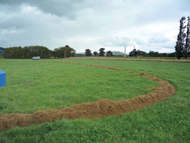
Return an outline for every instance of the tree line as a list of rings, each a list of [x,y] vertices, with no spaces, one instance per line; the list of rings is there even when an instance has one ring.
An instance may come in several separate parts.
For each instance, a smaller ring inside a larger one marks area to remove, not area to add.
[[[129,56],[132,57],[175,57],[176,55],[176,53],[175,52],[171,53],[160,53],[156,51],[149,51],[149,53],[145,52],[146,51],[137,50],[134,48],[130,53],[129,51]]]
[[[52,57],[57,58],[64,58],[74,56],[75,52],[75,50],[67,45],[59,48],[55,48],[53,51],[47,48],[48,47],[40,46],[30,46],[20,47],[22,46],[16,47],[12,47],[6,48],[0,47],[0,50],[3,50],[3,53],[1,55],[6,59],[31,59],[32,57],[39,56],[43,59]]]
[[[105,50],[104,52],[105,48],[100,48],[99,51],[99,53],[96,51],[93,52],[93,55],[90,49],[86,49],[85,52],[85,56],[93,56],[91,55],[98,56],[105,56]],[[110,56],[108,57],[113,56],[113,52],[111,51],[107,51],[106,56]]]
[[[133,57],[175,57],[176,55],[176,53],[175,52],[171,53],[160,53],[155,51],[151,51],[148,53],[144,51],[138,50],[137,50],[134,48],[131,52],[130,51],[128,56]],[[93,55],[90,49],[86,49],[85,52],[85,56],[110,56],[108,57],[113,56],[114,56],[112,51],[107,51],[106,55],[105,54],[104,50],[106,49],[104,48],[100,48],[99,51],[99,53],[96,51],[93,52]],[[187,54],[190,56],[190,53]]]

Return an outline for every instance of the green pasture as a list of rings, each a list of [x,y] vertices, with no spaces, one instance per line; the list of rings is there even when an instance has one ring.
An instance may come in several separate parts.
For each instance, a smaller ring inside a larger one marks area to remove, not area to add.
[[[131,74],[126,71],[122,71],[110,70],[103,68],[91,67],[78,65],[74,65],[59,63],[47,62],[43,60],[36,61],[30,60],[2,60],[1,69],[5,71],[7,76],[7,85],[1,89],[0,98],[0,114],[9,113],[32,113],[38,110],[53,109],[57,109],[85,102],[92,102],[96,100],[108,98],[106,99],[117,100],[128,98],[132,98],[136,96],[148,93],[150,89],[158,85],[157,83],[149,79],[137,75]]]
[[[38,125],[31,124],[31,126],[23,128],[18,127],[5,131],[0,131],[0,142],[47,142],[106,142],[180,142],[190,142],[190,83],[190,63],[164,62],[142,61],[125,61],[103,60],[94,60],[52,59],[47,61],[54,61],[80,63],[94,65],[101,65],[119,68],[125,71],[119,71],[101,68],[51,62],[47,62],[43,60],[12,60],[0,59],[0,69],[6,72],[7,85],[0,88],[0,114],[11,113],[33,113],[38,110],[54,109],[58,109],[85,102],[92,102],[101,99],[106,99],[117,100],[131,98],[151,92],[149,89],[160,86],[155,82],[145,77],[132,74],[127,72],[132,71],[139,73],[142,72],[159,77],[168,81],[178,89],[177,93],[164,101],[138,111],[128,112],[121,116],[108,117],[99,119],[91,120],[78,119],[76,120],[60,120],[50,123],[45,123]]]

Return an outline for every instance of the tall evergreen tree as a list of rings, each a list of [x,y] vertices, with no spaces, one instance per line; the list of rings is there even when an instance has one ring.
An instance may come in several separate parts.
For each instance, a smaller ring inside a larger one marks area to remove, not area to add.
[[[180,21],[180,24],[179,33],[177,37],[177,40],[175,48],[176,53],[176,57],[179,59],[180,59],[183,53],[184,47],[184,40],[186,36],[186,34],[184,33],[186,26],[184,26],[185,22],[185,19],[187,18],[183,17],[182,17]]]
[[[187,32],[186,43],[184,49],[183,55],[185,59],[187,58],[187,54],[190,49],[190,19],[188,16],[187,28]]]

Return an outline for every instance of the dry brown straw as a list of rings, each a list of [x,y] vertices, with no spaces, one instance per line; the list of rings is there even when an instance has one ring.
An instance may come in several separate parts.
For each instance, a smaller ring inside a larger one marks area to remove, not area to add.
[[[160,85],[160,86],[161,87],[152,89],[150,90],[155,92],[144,95],[141,95],[137,97],[130,99],[126,99],[115,101],[109,100],[111,99],[104,99],[95,101],[92,103],[83,103],[75,105],[72,107],[67,107],[62,109],[56,110],[52,110],[54,109],[36,111],[35,113],[31,114],[22,114],[18,113],[12,114],[4,114],[0,116],[0,129],[5,131],[13,127],[20,126],[20,127],[24,127],[28,126],[32,123],[39,124],[46,122],[54,121],[57,119],[63,119],[61,118],[70,119],[92,119],[105,117],[110,116],[121,115],[125,113],[126,112],[138,110],[162,101],[166,98],[176,93],[176,88],[173,86],[168,82],[160,78],[146,74],[147,73],[141,73],[137,75],[144,76],[145,76],[150,79],[157,81]],[[61,63],[73,64],[89,66],[106,68],[114,70],[119,70],[123,71],[124,70],[113,67],[98,66],[94,65],[89,65],[78,63],[58,62]],[[135,72],[131,72],[129,73],[133,73]],[[58,61],[53,61],[56,62]]]

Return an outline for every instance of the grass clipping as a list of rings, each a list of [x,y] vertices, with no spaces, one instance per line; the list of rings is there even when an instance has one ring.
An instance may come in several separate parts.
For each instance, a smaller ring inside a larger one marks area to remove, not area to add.
[[[35,113],[31,114],[22,114],[18,113],[12,114],[4,114],[0,116],[0,130],[4,130],[5,131],[13,127],[20,126],[20,127],[24,127],[28,126],[32,123],[39,124],[46,122],[49,122],[64,118],[67,119],[92,119],[105,117],[110,116],[121,115],[126,112],[138,110],[159,102],[163,101],[166,98],[176,93],[176,88],[173,86],[168,82],[162,79],[158,78],[154,76],[148,75],[145,73],[139,73],[138,75],[142,76],[146,76],[146,77],[156,81],[160,84],[160,87],[151,89],[151,90],[155,92],[144,95],[143,95],[130,99],[126,99],[115,101],[113,101],[109,99],[104,99],[95,101],[92,103],[83,103],[75,105],[72,107],[67,107],[62,109],[56,110],[51,109],[42,111],[36,111]]]

